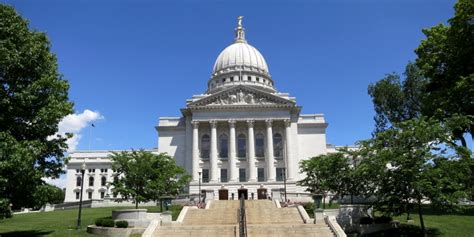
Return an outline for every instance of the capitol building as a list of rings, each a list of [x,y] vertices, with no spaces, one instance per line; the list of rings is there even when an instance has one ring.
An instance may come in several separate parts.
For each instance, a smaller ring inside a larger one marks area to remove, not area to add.
[[[228,46],[218,55],[207,84],[208,89],[202,94],[194,95],[186,101],[186,106],[181,109],[181,117],[160,117],[156,129],[158,133],[158,149],[152,152],[166,153],[175,158],[177,164],[183,167],[193,176],[187,190],[191,195],[199,193],[199,187],[208,199],[236,199],[241,196],[251,199],[279,198],[285,183],[289,199],[310,196],[305,191],[305,187],[297,186],[296,182],[302,178],[299,168],[299,161],[323,154],[335,151],[335,147],[326,143],[326,129],[328,125],[323,114],[301,114],[302,107],[297,102],[296,98],[287,93],[278,91],[275,86],[281,78],[272,78],[266,60],[257,49],[248,43],[242,23],[242,17],[239,18],[233,43]],[[113,177],[109,156],[112,151],[77,151],[70,154],[71,158],[67,166],[67,181],[65,202],[75,202],[79,200],[81,175],[79,170],[84,161],[88,167],[85,173],[84,191],[83,195],[84,199],[102,199],[110,193],[113,187],[108,187],[107,183],[112,181]]]

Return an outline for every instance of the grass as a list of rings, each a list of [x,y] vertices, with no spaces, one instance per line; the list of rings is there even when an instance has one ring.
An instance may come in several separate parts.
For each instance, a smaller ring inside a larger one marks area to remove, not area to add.
[[[0,237],[34,237],[38,236],[65,237],[97,236],[86,233],[86,229],[87,225],[94,224],[95,219],[99,218],[110,217],[113,210],[120,209],[128,209],[134,207],[111,207],[109,208],[86,208],[82,209],[82,229],[78,231],[75,228],[77,223],[78,209],[60,210],[61,211],[33,213],[16,215],[9,219],[0,220]],[[172,206],[171,208],[173,219],[174,221],[182,208],[181,206]],[[159,212],[160,208],[158,207],[138,207],[141,208],[148,209],[149,212]]]
[[[423,220],[428,232],[428,236],[465,237],[474,237],[474,206],[472,207],[464,207],[464,209],[453,211],[446,211],[430,209],[429,207],[423,207]],[[373,237],[377,236],[392,237],[397,237],[404,236],[409,237],[422,236],[419,219],[419,215],[414,212],[411,213],[411,218],[414,222],[414,224],[406,224],[407,215],[406,214],[399,216],[393,217],[394,220],[399,220],[402,225],[399,230],[386,231],[370,235],[366,235]]]
[[[474,237],[474,216],[461,215],[451,214],[423,214],[423,218],[425,226],[430,230],[429,232],[431,236],[445,236],[468,237]],[[416,214],[411,214],[411,217],[414,221],[414,225],[420,227],[419,216]],[[396,220],[400,220],[401,223],[406,223],[406,215],[402,215],[394,218]]]

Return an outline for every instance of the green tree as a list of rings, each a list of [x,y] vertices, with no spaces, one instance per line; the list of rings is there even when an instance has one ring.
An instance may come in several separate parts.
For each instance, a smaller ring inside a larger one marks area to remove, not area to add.
[[[34,195],[36,205],[34,206],[38,209],[48,203],[51,204],[57,204],[62,203],[64,202],[65,194],[64,190],[60,188],[53,185],[47,184],[38,187],[33,195]]]
[[[427,81],[417,66],[410,62],[405,69],[404,75],[405,77],[403,81],[400,79],[400,75],[395,73],[387,74],[384,78],[377,82],[368,86],[368,93],[372,98],[376,115],[374,116],[375,124],[374,134],[388,129],[392,124],[397,123],[411,119],[420,117],[421,115],[424,97],[424,92]]]
[[[325,195],[330,192],[336,197],[343,197],[348,194],[350,194],[352,186],[350,181],[351,173],[350,162],[345,153],[341,152],[337,152],[317,156],[310,159],[301,161],[300,166],[301,173],[305,175],[304,179],[298,181],[298,185],[307,187],[307,191],[312,193]]]
[[[465,148],[457,146],[451,135],[452,127],[447,125],[471,120],[467,119],[454,119],[445,123],[440,123],[436,120],[423,117],[393,124],[391,128],[379,133],[372,139],[362,142],[361,153],[365,158],[358,167],[366,176],[372,188],[365,194],[376,198],[375,206],[378,210],[390,215],[398,215],[410,211],[415,204],[418,208],[422,229],[425,230],[421,208],[422,201],[428,200],[437,205],[448,205],[457,203],[461,197],[467,197],[467,192],[473,176],[470,166],[472,163],[471,152]],[[464,172],[462,176],[453,170]]]
[[[163,153],[157,155],[147,151],[142,150],[136,151],[134,150],[130,152],[125,152],[113,153],[110,157],[113,162],[113,169],[116,170],[112,191],[115,195],[120,194],[123,200],[134,200],[137,209],[139,203],[153,200],[158,201],[161,196],[177,195],[189,182],[191,178],[182,167],[178,166],[173,158]]]
[[[18,15],[12,7],[0,4],[0,196],[8,200],[13,204],[13,208],[31,207],[35,205],[33,193],[44,184],[41,177],[58,177],[65,162],[64,153],[67,148],[66,141],[67,137],[56,136],[59,121],[65,116],[73,112],[73,105],[68,99],[68,84],[59,73],[55,55],[50,52],[50,43],[45,34],[28,28],[28,22]]]
[[[454,7],[455,11],[454,17],[448,20],[449,26],[441,24],[428,29],[422,30],[426,37],[415,51],[418,56],[416,63],[429,79],[426,89],[426,98],[423,114],[427,116],[434,116],[442,121],[456,114],[465,115],[474,115],[474,4],[473,0],[459,0]],[[463,146],[467,146],[465,139],[463,136],[466,132],[473,135],[473,126],[459,128],[453,131],[454,135],[462,142]]]

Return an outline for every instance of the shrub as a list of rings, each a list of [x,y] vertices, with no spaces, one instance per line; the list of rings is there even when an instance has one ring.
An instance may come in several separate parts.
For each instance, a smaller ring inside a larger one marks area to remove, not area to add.
[[[373,224],[374,220],[370,217],[362,217],[360,220],[360,224]]]
[[[381,217],[376,217],[374,218],[374,222],[375,224],[390,223],[392,220],[392,218],[388,216],[379,216]]]
[[[124,220],[120,220],[122,221],[117,221],[115,224],[117,228],[127,228],[128,226],[128,221]]]
[[[105,227],[114,227],[115,225],[114,221],[111,219],[102,219],[102,226]]]
[[[97,218],[95,221],[95,225],[98,226],[102,226],[102,224],[103,218]]]

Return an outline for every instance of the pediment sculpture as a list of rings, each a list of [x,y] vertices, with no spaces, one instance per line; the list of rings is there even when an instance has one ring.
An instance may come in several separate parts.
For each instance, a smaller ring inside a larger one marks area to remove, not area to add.
[[[209,98],[195,104],[199,106],[205,106],[228,105],[261,105],[282,104],[286,104],[285,101],[279,101],[276,99],[262,95],[258,93],[240,89]]]

